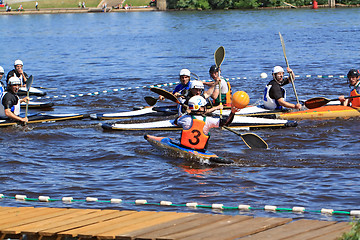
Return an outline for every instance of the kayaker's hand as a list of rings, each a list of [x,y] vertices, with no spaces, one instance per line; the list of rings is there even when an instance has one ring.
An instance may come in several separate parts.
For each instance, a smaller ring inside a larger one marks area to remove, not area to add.
[[[25,123],[29,122],[28,121],[28,118],[26,116],[25,118],[21,118],[21,121]]]
[[[339,101],[343,103],[345,100],[346,100],[344,95],[340,96],[339,97]]]
[[[231,112],[234,113],[240,110],[240,109],[232,105],[231,108]]]
[[[19,101],[23,102],[29,102],[30,100],[30,98],[26,96],[27,97],[25,97]]]
[[[295,109],[296,109],[300,110],[302,107],[303,106],[299,103],[297,104],[295,104]]]

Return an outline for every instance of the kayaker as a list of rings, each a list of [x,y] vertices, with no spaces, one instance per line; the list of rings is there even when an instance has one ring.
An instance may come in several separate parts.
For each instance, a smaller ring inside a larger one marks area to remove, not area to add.
[[[14,69],[10,71],[7,75],[7,85],[9,80],[9,79],[14,76],[19,78],[21,82],[21,86],[25,86],[26,84],[27,78],[28,80],[28,76],[23,70],[23,62],[19,59],[14,62]]]
[[[20,103],[29,101],[29,99],[30,98],[26,97],[20,100],[17,94],[21,84],[21,80],[17,77],[11,77],[8,81],[7,90],[1,94],[0,115],[1,118],[9,118],[16,121],[27,122],[28,122],[28,118],[23,118],[19,116],[20,114]]]
[[[0,90],[0,94],[5,91],[5,87],[3,82],[1,80],[2,79],[4,74],[4,70],[2,66],[0,66]]]
[[[181,69],[180,74],[179,72],[180,84],[177,85],[173,91],[173,94],[177,97],[178,97],[184,94],[186,95],[187,92],[185,92],[189,89],[190,83],[190,74],[191,74],[190,70],[186,69]],[[161,100],[165,100],[165,98],[164,97],[160,95],[159,98]]]
[[[287,84],[291,82],[290,78],[285,78],[284,80],[284,69],[280,66],[275,66],[272,71],[273,80],[271,80],[265,88],[264,93],[264,106],[266,109],[273,110],[282,110],[284,107],[289,108],[297,109],[301,109],[302,105],[300,104],[293,104],[286,101],[286,91],[282,86],[286,85]],[[288,66],[287,71],[287,72],[292,75],[292,79],[295,80],[295,75],[293,71]]]
[[[360,95],[360,79],[359,81],[360,75],[359,70],[355,69],[350,69],[350,70],[347,75],[349,85],[350,89],[351,87],[350,96],[356,96]],[[343,95],[339,97],[340,102],[345,106],[360,107],[360,98],[346,99],[345,98]]]
[[[216,82],[221,83],[221,89],[219,88],[219,84],[216,85],[214,91],[211,96],[214,99],[213,102],[215,106],[220,104],[220,90],[221,92],[221,101],[223,105],[227,106],[231,106],[231,99],[232,95],[230,82],[220,76],[221,70],[220,68],[216,67],[216,65],[212,65],[209,70],[210,77]],[[204,82],[204,84],[209,86],[214,83],[212,82]]]
[[[179,126],[183,128],[181,135],[180,143],[183,147],[204,151],[207,147],[210,136],[209,132],[211,128],[220,127],[229,125],[232,121],[234,117],[235,113],[238,109],[232,106],[231,113],[226,120],[222,119],[219,117],[206,117],[204,114],[206,110],[206,106],[207,102],[203,97],[199,96],[193,96],[189,101],[189,108],[191,112],[180,117],[176,119],[174,123]]]
[[[187,95],[186,94],[185,98],[180,100],[181,102],[187,106],[190,99],[195,96],[201,96],[205,99],[208,100],[211,96],[213,93],[216,86],[218,86],[219,80],[218,78],[217,80],[216,80],[210,84],[207,85],[211,87],[209,89],[205,91],[204,88],[204,84],[202,81],[194,80],[190,82],[190,88]],[[220,105],[218,105],[216,106],[206,110],[205,114],[207,114],[211,113],[216,110],[220,110]],[[185,111],[181,112],[184,113]]]

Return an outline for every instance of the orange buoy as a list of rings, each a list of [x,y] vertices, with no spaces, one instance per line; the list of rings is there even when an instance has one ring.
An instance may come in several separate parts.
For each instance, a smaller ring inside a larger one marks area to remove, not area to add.
[[[250,99],[248,95],[245,91],[238,91],[234,93],[232,99],[232,104],[237,108],[241,109],[245,107],[249,104]]]

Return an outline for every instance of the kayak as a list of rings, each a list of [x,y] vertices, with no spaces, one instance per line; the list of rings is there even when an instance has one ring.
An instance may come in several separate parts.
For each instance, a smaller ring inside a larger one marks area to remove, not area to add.
[[[169,156],[184,158],[190,160],[197,161],[204,164],[230,164],[234,161],[219,157],[215,154],[207,150],[203,151],[195,150],[183,147],[178,144],[180,143],[175,143],[173,139],[166,137],[158,137],[150,135],[144,135],[144,137],[150,144],[159,149],[166,152]]]
[[[29,91],[29,95],[41,96],[45,96],[46,94],[47,93],[37,88],[31,87],[30,87]],[[17,95],[27,95],[27,92],[26,87],[20,87],[19,91],[18,91]]]
[[[320,119],[331,119],[340,118],[359,117],[360,115],[360,108],[354,108],[349,106],[335,105],[326,105],[321,107],[302,111],[296,111],[285,113],[278,114],[278,118],[283,119],[291,120]]]
[[[229,128],[245,129],[262,128],[270,128],[289,127],[293,127],[297,126],[297,122],[288,120],[276,119],[259,118],[253,117],[235,116]],[[148,122],[136,123],[106,123],[102,124],[102,128],[108,130],[120,130],[124,131],[133,130],[177,130],[177,131],[182,128],[174,124],[174,120],[163,120],[161,121]]]
[[[28,108],[34,108],[32,109],[39,108],[49,108],[55,105],[53,104],[55,103],[49,102],[43,102],[29,101],[28,106]],[[20,106],[23,108],[27,107],[26,106],[26,103],[24,102],[22,102]]]
[[[147,116],[169,116],[178,114],[177,106],[162,106],[160,107],[151,107],[137,108],[136,110],[123,112],[114,113],[96,114],[92,114],[89,116],[93,119],[103,120],[122,119],[138,117]],[[242,109],[236,113],[236,115],[249,116],[257,117],[272,118],[276,118],[277,114],[282,113],[282,111],[272,110],[268,110],[260,106],[249,106]],[[223,109],[223,116],[228,116],[232,110],[229,109]],[[220,111],[215,111],[212,115],[220,115]]]
[[[144,107],[144,108],[136,110],[123,112],[114,113],[96,114],[90,114],[90,118],[93,119],[103,120],[122,119],[144,116],[167,116],[177,114],[175,113],[163,111],[157,111],[156,109],[160,108],[158,107]]]
[[[81,119],[89,116],[85,114],[52,114],[40,113],[36,113],[38,114],[30,115],[28,117],[28,124],[38,123],[45,122],[53,122],[57,121],[70,120]],[[0,127],[4,127],[13,125],[22,124],[11,120],[7,119],[0,119]]]

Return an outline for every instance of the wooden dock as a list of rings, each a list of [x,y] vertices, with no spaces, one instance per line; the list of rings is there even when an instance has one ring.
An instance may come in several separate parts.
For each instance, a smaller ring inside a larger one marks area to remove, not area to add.
[[[163,239],[214,239],[218,240],[225,239],[267,239],[271,240],[278,239],[304,240],[308,239],[325,240],[335,239],[351,229],[351,225],[346,222],[323,221],[313,220],[294,220],[290,218],[269,218],[240,215],[235,216],[215,214],[185,213],[171,212],[131,211],[88,209],[45,208],[23,207],[0,207],[0,230],[1,238],[21,239],[25,236],[30,240],[59,240],[67,238],[88,239]]]

